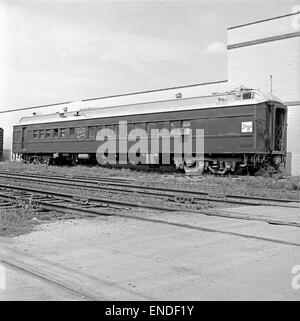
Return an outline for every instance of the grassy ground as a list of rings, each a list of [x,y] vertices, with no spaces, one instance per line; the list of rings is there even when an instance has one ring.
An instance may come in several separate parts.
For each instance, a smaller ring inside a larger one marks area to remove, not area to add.
[[[289,191],[300,191],[300,176],[283,178],[280,176],[267,177],[247,176],[241,176],[237,177],[233,176],[227,176],[223,177],[210,175],[205,175],[198,177],[177,177],[173,175],[165,175],[161,173],[153,172],[149,172],[133,171],[129,169],[111,169],[94,166],[94,167],[79,166],[71,167],[38,165],[6,162],[4,163],[0,163],[0,170],[9,170],[27,173],[43,174],[78,175],[86,175],[106,177],[121,177],[130,178],[146,185],[156,183],[179,188],[192,188],[203,185],[212,185],[232,189],[237,189],[241,188],[248,189],[267,189]]]
[[[250,195],[255,195],[278,198],[285,198],[300,199],[300,176],[296,177],[281,178],[277,177],[265,177],[243,176],[236,177],[232,176],[218,177],[219,176],[206,175],[195,177],[179,177],[168,174],[134,171],[127,169],[110,169],[99,167],[88,167],[84,166],[68,167],[62,167],[5,162],[0,164],[0,170],[9,170],[13,172],[32,174],[48,174],[69,175],[85,175],[107,177],[121,177],[133,179],[137,183],[150,186],[154,186],[178,188],[198,190],[206,190],[219,193],[230,193]],[[17,209],[0,209],[0,236],[15,236],[30,232],[35,226],[45,220],[70,219],[75,218],[71,215],[64,215],[56,213],[45,213],[41,216],[32,205],[19,204]],[[80,195],[84,196],[83,190]]]
[[[26,208],[10,209],[11,210],[5,209],[0,209],[0,236],[16,236],[30,232],[36,224],[34,212],[30,209],[26,211]]]
[[[75,214],[69,213],[62,213],[49,211],[43,211],[37,206],[31,203],[27,204],[22,201],[16,201],[18,202],[13,202],[14,208],[9,209],[2,207],[0,202],[0,236],[5,236],[12,237],[17,236],[31,232],[35,227],[37,225],[46,222],[61,220],[79,218]]]
[[[0,170],[9,170],[27,173],[43,173],[43,174],[47,173],[50,175],[51,173],[55,174],[68,175],[80,175],[103,176],[115,176],[130,177],[138,175],[139,172],[132,171],[128,169],[112,169],[99,167],[95,166],[91,167],[85,166],[81,166],[79,165],[74,167],[62,166],[50,166],[44,165],[24,164],[20,162],[2,162],[0,165]]]

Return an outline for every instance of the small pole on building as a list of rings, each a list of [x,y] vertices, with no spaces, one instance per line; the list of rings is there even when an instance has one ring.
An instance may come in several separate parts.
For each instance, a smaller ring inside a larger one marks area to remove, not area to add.
[[[272,75],[270,75],[270,91],[272,94],[273,90],[273,86],[272,79]]]

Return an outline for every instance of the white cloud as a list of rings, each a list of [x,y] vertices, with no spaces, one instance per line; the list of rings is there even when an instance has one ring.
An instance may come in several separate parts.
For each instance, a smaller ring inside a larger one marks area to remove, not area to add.
[[[169,41],[155,37],[129,33],[117,32],[103,29],[96,32],[80,27],[74,28],[67,30],[63,33],[59,30],[51,30],[48,36],[48,43],[61,58],[67,58],[71,56],[76,56],[80,55],[92,58],[99,63],[116,63],[121,64],[138,72],[143,73],[149,64],[156,63],[160,63],[166,61],[184,61],[189,60],[193,50],[189,44],[170,40]]]
[[[81,97],[95,96],[99,93],[106,94],[147,88],[164,87],[179,83],[201,81],[206,74],[210,75],[204,62],[208,57],[198,58],[205,54],[202,41],[195,44],[192,34],[187,37],[181,33],[181,26],[174,34],[165,30],[168,23],[175,23],[169,15],[167,8],[165,9],[168,20],[161,25],[164,32],[153,32],[148,23],[144,25],[138,18],[134,24],[134,28],[126,27],[128,22],[121,23],[118,10],[114,7],[110,10],[101,6],[95,8],[99,15],[91,15],[91,8],[79,7],[49,6],[45,9],[33,4],[27,5],[8,6],[6,35],[7,41],[4,54],[5,63],[1,64],[3,77],[7,80],[3,86],[3,101],[10,106],[18,106],[24,104],[32,105]],[[62,10],[70,8],[70,14],[63,15]],[[158,23],[160,19],[151,19],[149,23]],[[111,22],[107,20],[106,16],[114,18]],[[100,15],[102,8],[106,14]],[[144,14],[145,9],[139,9]]]
[[[204,52],[207,54],[215,54],[222,53],[226,52],[226,45],[222,42],[217,42],[217,41],[209,44],[206,48]]]

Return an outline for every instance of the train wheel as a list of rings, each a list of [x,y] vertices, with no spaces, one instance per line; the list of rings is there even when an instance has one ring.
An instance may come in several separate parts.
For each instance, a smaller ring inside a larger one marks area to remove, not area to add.
[[[201,175],[203,173],[204,167],[204,163],[205,162],[197,160],[199,161],[195,161],[194,166],[188,166],[184,165],[184,170],[186,175]]]

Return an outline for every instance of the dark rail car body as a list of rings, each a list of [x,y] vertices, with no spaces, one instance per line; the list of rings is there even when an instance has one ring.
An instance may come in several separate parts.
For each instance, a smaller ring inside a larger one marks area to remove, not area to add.
[[[214,173],[234,172],[245,168],[255,170],[269,163],[278,168],[284,166],[286,153],[287,108],[278,99],[256,99],[247,91],[244,97],[223,103],[220,99],[216,104],[195,106],[195,104],[173,108],[153,108],[150,113],[143,111],[143,103],[135,107],[135,111],[129,113],[116,111],[111,115],[106,112],[101,116],[101,108],[89,118],[90,111],[67,112],[58,114],[48,120],[46,116],[42,116],[40,120],[38,116],[29,117],[14,128],[13,145],[13,153],[26,161],[37,161],[56,163],[65,161],[78,162],[82,159],[86,161],[96,161],[96,152],[100,142],[96,140],[97,131],[106,127],[118,132],[119,121],[127,121],[128,132],[134,128],[142,128],[150,134],[151,129],[168,129],[181,128],[183,136],[190,135],[194,136],[197,129],[204,129],[204,162],[193,158],[186,157],[182,163],[178,163],[174,157],[174,150],[170,150],[170,164],[175,166],[184,168],[186,172],[195,171],[208,171]],[[148,164],[157,166],[161,165],[161,155],[151,155],[156,157],[145,156]],[[151,109],[151,103],[147,103],[147,110]],[[128,148],[133,143],[128,143]],[[164,101],[160,104],[164,107]]]

